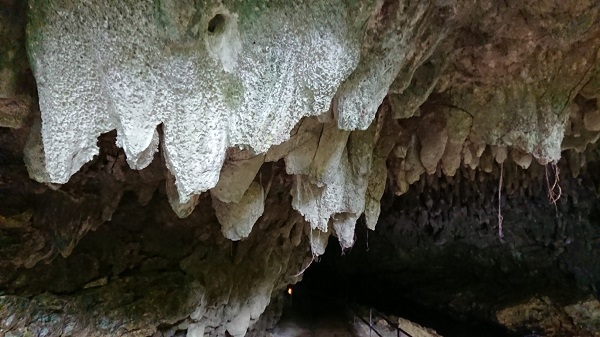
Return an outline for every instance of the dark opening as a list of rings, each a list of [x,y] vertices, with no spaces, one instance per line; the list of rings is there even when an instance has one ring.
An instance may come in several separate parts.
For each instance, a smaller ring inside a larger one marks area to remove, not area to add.
[[[319,319],[335,317],[343,312],[346,316],[362,309],[369,308],[388,317],[401,317],[435,330],[441,335],[447,337],[512,337],[529,335],[530,331],[525,334],[512,334],[504,327],[472,317],[457,317],[447,312],[443,304],[438,307],[424,306],[415,299],[412,289],[394,283],[394,275],[386,275],[382,273],[362,272],[351,267],[368,252],[366,233],[366,228],[357,229],[357,244],[349,251],[343,253],[336,238],[331,238],[325,253],[321,258],[307,269],[301,282],[293,286],[293,301],[284,312],[284,317],[299,314],[306,319]],[[370,231],[371,240],[378,234]],[[363,318],[368,319],[367,315],[363,312]]]
[[[221,14],[217,14],[209,21],[208,28],[208,32],[212,34],[218,32],[223,31],[226,21],[226,20],[225,16]]]
[[[524,187],[503,193],[502,210],[507,235],[501,242],[497,235],[498,171],[480,180],[470,179],[468,169],[462,169],[459,179],[443,177],[420,186],[413,185],[408,192],[398,197],[387,192],[382,199],[380,217],[375,231],[368,231],[362,218],[357,222],[354,247],[343,252],[336,238],[331,237],[326,252],[305,271],[302,281],[293,287],[283,318],[299,314],[310,322],[326,316],[319,312],[328,311],[330,318],[357,307],[371,309],[389,316],[401,317],[435,330],[444,337],[542,336],[545,326],[526,315],[522,316],[514,311],[535,307],[540,298],[547,298],[549,306],[560,308],[582,301],[599,292],[600,282],[595,269],[598,264],[596,251],[600,246],[599,233],[600,205],[597,198],[600,164],[590,161],[587,171],[574,178],[563,164],[560,180],[563,191],[569,191],[556,206],[548,202],[548,184],[545,178],[546,167],[534,164],[527,172],[514,166],[504,170],[505,181],[519,182],[520,187],[526,182],[531,190],[525,194]],[[498,322],[505,324],[514,331],[509,331]]]

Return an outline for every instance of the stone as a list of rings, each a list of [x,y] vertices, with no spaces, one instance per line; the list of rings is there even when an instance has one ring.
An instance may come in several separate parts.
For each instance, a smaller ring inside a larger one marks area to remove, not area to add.
[[[339,85],[352,71],[358,62],[360,43],[355,37],[357,32],[344,18],[353,11],[340,0],[322,7],[309,0],[296,4],[281,3],[258,11],[250,4],[231,4],[227,7],[207,1],[155,6],[141,3],[121,3],[116,6],[100,3],[87,6],[76,6],[76,2],[32,2],[29,47],[34,74],[37,80],[43,121],[42,130],[46,155],[45,166],[50,182],[64,183],[99,151],[95,143],[98,134],[117,129],[119,145],[124,148],[130,166],[140,169],[147,165],[155,152],[158,139],[156,125],[163,123],[162,148],[166,164],[175,178],[180,200],[183,204],[193,196],[214,187],[217,183],[227,146],[246,145],[260,154],[289,138],[289,132],[302,117],[319,115],[327,111],[334,93]],[[64,95],[67,91],[75,98],[66,100]],[[69,86],[63,87],[63,79],[69,79]]]
[[[494,158],[491,153],[491,149],[483,152],[480,159],[480,167],[483,172],[490,173],[493,171]]]
[[[395,119],[400,119],[409,118],[419,113],[419,108],[433,92],[442,72],[445,68],[445,62],[441,55],[436,55],[417,68],[413,74],[410,84],[406,80],[411,76],[397,76],[398,81],[393,82],[390,88],[388,95]]]
[[[446,122],[444,114],[429,114],[422,117],[417,132],[420,144],[420,160],[426,171],[430,175],[436,172],[438,163],[444,154],[448,140],[448,131],[446,128]]]
[[[318,256],[323,255],[328,244],[328,239],[332,232],[331,229],[326,232],[324,232],[318,229],[312,229],[308,226],[306,229],[309,238],[311,250],[313,256]]]
[[[0,127],[16,128],[20,128],[26,125],[27,121],[31,118],[32,103],[32,99],[27,97],[15,98],[4,98],[0,97]]]
[[[600,300],[590,297],[578,303],[570,305],[564,307],[564,309],[567,314],[571,318],[575,325],[585,330],[594,331],[600,331]]]
[[[227,331],[231,336],[236,337],[242,337],[246,334],[250,321],[250,313],[248,310],[244,310],[237,315],[228,323],[226,327]]]
[[[421,174],[425,173],[426,171],[420,160],[418,147],[418,143],[416,135],[414,135],[410,142],[406,157],[402,164],[402,169],[406,171],[406,180],[409,185],[419,180]]]
[[[221,171],[219,181],[215,187],[210,190],[211,195],[226,203],[239,203],[244,196],[247,190],[251,184],[263,163],[265,158],[264,154],[258,154],[247,159],[226,161],[226,162]]]
[[[364,212],[366,225],[370,230],[374,230],[380,215],[380,201],[385,189],[388,176],[387,168],[385,165],[385,160],[381,158],[374,158],[371,168],[371,174],[370,174],[366,193],[365,204],[365,208]]]
[[[396,178],[397,189],[396,194],[398,196],[408,192],[409,187],[410,185],[406,177],[406,171],[402,170],[400,170],[397,175]]]
[[[427,25],[438,25],[443,23],[443,19],[439,21],[432,20],[437,9],[429,7],[426,3],[414,2],[400,2],[387,7],[379,2],[370,20],[366,22],[366,43],[363,47],[360,60],[357,67],[347,80],[343,82],[337,94],[336,111],[338,118],[338,126],[343,130],[366,129],[374,118],[378,108],[387,94],[392,84],[399,74],[410,74],[400,78],[408,80],[420,64],[431,55],[437,44],[446,34],[446,29],[442,26],[437,29],[426,30],[421,28]],[[411,12],[410,19],[406,14]]]
[[[331,235],[337,237],[342,252],[358,254],[371,264],[347,264],[367,276],[362,281],[382,281],[368,272],[397,268],[393,279],[431,309],[442,303],[455,314],[488,321],[490,314],[531,298],[533,289],[551,293],[556,289],[572,302],[567,305],[549,297],[501,316],[507,327],[522,323],[525,316],[562,325],[570,336],[596,330],[597,302],[585,300],[598,281],[596,208],[598,117],[599,4],[594,0],[504,3],[491,1],[261,1],[147,1],[3,0],[0,15],[0,204],[0,334],[99,336],[261,335],[281,314],[281,294],[287,285],[298,282],[309,265],[325,252]],[[543,166],[552,162],[560,172],[561,201],[548,206]],[[504,241],[498,240],[498,218],[505,221]],[[501,296],[489,303],[490,283]],[[370,244],[371,254],[363,254],[363,241]],[[502,165],[502,182],[493,160]]]
[[[280,145],[273,148],[268,152],[266,160],[271,161],[275,161],[284,158],[286,165],[286,172],[289,174],[308,174],[317,150],[324,127],[321,123],[319,123],[314,119],[309,118],[301,121],[300,125],[297,132],[290,140],[285,142]],[[282,148],[286,149],[283,151],[278,151]],[[274,153],[278,153],[276,156]]]
[[[439,337],[441,336],[432,329],[426,328],[418,324],[403,318],[398,318],[398,324],[404,331],[408,332],[411,336],[416,337]]]
[[[375,127],[373,159],[371,165],[365,199],[365,208],[364,212],[365,218],[365,223],[368,229],[374,230],[379,218],[381,210],[380,202],[386,188],[388,180],[388,173],[386,161],[393,151],[396,141],[393,137],[399,133],[399,127],[391,117],[390,109],[385,106],[380,109],[377,123]]]
[[[517,150],[513,150],[512,152],[511,150],[511,156],[514,162],[521,167],[521,168],[526,169],[531,165],[533,158],[532,154],[527,153],[523,153]]]
[[[189,198],[185,201],[181,200],[179,194],[177,190],[175,179],[171,174],[167,174],[167,178],[165,183],[166,187],[166,191],[167,197],[172,208],[179,218],[186,218],[192,213],[196,206],[199,200],[200,195],[195,195]]]
[[[444,153],[441,159],[442,164],[441,168],[445,175],[450,176],[454,176],[460,166],[462,159],[461,154],[463,150],[463,143],[449,142],[446,146]]]
[[[513,330],[520,328],[525,328],[535,331],[539,331],[545,334],[555,334],[559,332],[558,328],[566,330],[577,330],[570,318],[562,307],[554,303],[547,297],[541,298],[532,298],[514,306],[508,307],[496,313],[496,317],[499,322]],[[571,312],[573,313],[573,306]]]
[[[580,92],[581,95],[585,97],[590,99],[597,98],[600,94],[600,71],[596,70],[595,74],[591,77],[589,81],[585,84]]]
[[[197,324],[190,324],[187,329],[186,337],[202,337],[206,336],[204,334],[205,327],[203,325],[199,324],[195,323]]]
[[[472,116],[466,112],[458,109],[452,109],[448,112],[446,124],[448,139],[445,151],[441,159],[442,163],[442,169],[444,173],[449,176],[454,176],[462,160],[463,145],[468,137],[472,124]]]
[[[350,248],[354,245],[355,237],[355,229],[356,223],[360,214],[352,213],[342,213],[340,214],[335,214],[332,219],[332,226],[336,236],[337,237],[341,247],[345,249]]]
[[[32,124],[28,138],[23,151],[23,158],[26,165],[29,176],[33,179],[40,181],[45,181],[49,178],[45,169],[45,156],[41,130],[41,119],[35,119]]]
[[[494,156],[496,163],[501,164],[507,159],[508,155],[508,151],[506,147],[500,146],[498,147],[492,147],[492,153]]]
[[[2,2],[2,12],[0,12],[0,44],[2,48],[0,51],[0,122],[3,127],[13,127],[15,121],[20,119],[22,115],[29,111],[32,101],[31,97],[25,92],[24,84],[28,81],[27,71],[29,67],[25,47],[25,32],[27,4],[21,1],[15,0],[7,0]],[[10,122],[5,119],[13,119]]]
[[[370,174],[373,149],[375,142],[374,134],[376,130],[374,126],[365,131],[355,131],[351,133],[338,129],[333,123],[325,126],[319,140],[319,144],[313,155],[311,166],[305,168],[302,175],[296,175],[292,192],[292,206],[301,213],[314,229],[318,229],[324,232],[328,232],[328,224],[332,218],[336,224],[335,228],[339,235],[348,239],[343,242],[348,245],[351,241],[347,227],[353,230],[355,221],[364,211],[368,182],[368,178]],[[298,163],[297,159],[292,163]]]
[[[252,182],[241,199],[237,202],[223,202],[216,197],[212,199],[212,204],[218,220],[222,227],[222,232],[225,237],[231,240],[235,241],[243,239],[249,236],[255,223],[264,212],[265,196],[262,186],[256,182]]]

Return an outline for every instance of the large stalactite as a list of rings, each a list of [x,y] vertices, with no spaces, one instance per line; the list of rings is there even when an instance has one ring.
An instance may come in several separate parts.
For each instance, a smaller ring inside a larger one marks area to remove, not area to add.
[[[462,205],[467,210],[441,211],[457,205],[439,190],[468,191],[487,213],[513,193],[531,193],[531,186],[510,175],[515,164],[536,174],[543,168],[556,181],[563,166],[576,178],[596,161],[592,145],[600,136],[600,5],[595,1],[390,1],[386,0],[336,1],[156,1],[0,0],[0,267],[0,332],[7,334],[76,335],[172,335],[207,336],[256,334],[273,324],[278,312],[278,291],[290,283],[297,282],[308,265],[324,252],[331,234],[344,250],[354,246],[356,225],[363,222],[371,230],[397,212],[408,212],[412,220],[432,230],[422,234],[437,241],[458,240],[429,220],[443,213],[444,221],[466,223],[480,216],[478,206]],[[573,258],[571,272],[581,288],[593,288],[600,279],[595,260]],[[426,206],[400,203],[396,211],[380,207],[385,191],[408,199],[421,197],[428,190]],[[562,203],[574,203],[583,188],[562,178],[554,188]],[[566,246],[593,245],[598,230],[588,218],[590,228],[577,233],[577,245],[563,243],[574,238],[552,234]],[[499,235],[498,221],[486,221],[485,235]],[[408,247],[415,242],[395,232],[389,235]],[[582,220],[567,217],[564,226],[575,229]],[[513,238],[508,228],[504,230],[506,246]],[[523,246],[512,253],[526,254]]]

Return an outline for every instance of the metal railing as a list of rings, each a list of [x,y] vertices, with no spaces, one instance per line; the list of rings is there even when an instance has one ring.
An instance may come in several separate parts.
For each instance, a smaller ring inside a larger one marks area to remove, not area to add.
[[[322,299],[325,298],[336,303],[341,308],[345,307],[347,311],[353,315],[355,319],[357,318],[365,324],[369,326],[369,336],[373,337],[373,333],[379,337],[384,337],[375,327],[373,323],[374,319],[380,318],[387,322],[387,324],[395,329],[397,337],[414,337],[401,328],[398,322],[393,322],[385,315],[374,309],[370,308],[368,320],[360,314],[359,307],[355,304],[351,304],[349,300],[338,297],[329,296],[326,294],[319,292],[318,294],[314,291],[305,291],[305,293],[312,293],[311,295]],[[356,323],[356,320],[353,322]]]
[[[372,337],[372,332],[375,332],[376,335],[380,337],[384,337],[373,327],[372,320],[372,313],[370,310],[369,317],[369,321],[366,321],[362,316],[357,314],[354,310],[350,309],[352,311],[355,318],[357,317],[365,324],[369,326],[369,336]]]
[[[365,317],[362,317],[355,308],[349,306],[349,310],[351,311],[355,318],[357,317],[365,324],[369,326],[369,336],[372,337],[372,333],[374,333],[380,337],[384,337],[375,327],[373,324],[373,319],[378,317],[384,320],[389,325],[395,329],[397,337],[412,337],[411,335],[400,327],[399,323],[390,321],[388,317],[373,309],[369,309],[369,316],[367,321]]]

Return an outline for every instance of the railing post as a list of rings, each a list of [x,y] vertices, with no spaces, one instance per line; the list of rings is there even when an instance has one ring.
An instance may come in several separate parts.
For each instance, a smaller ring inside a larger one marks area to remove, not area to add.
[[[373,331],[372,322],[372,309],[370,309],[369,314],[369,325],[370,329],[369,332],[369,336],[372,337],[372,329]]]

